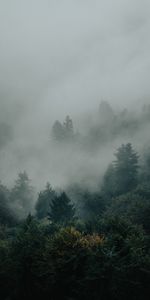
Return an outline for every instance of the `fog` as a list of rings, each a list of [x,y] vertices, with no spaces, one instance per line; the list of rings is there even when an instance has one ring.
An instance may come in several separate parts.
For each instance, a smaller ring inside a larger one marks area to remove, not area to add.
[[[97,185],[96,178],[102,175],[108,163],[112,160],[113,154],[121,142],[133,141],[138,150],[141,146],[139,141],[142,137],[143,144],[148,140],[149,124],[143,125],[134,135],[118,136],[110,140],[95,151],[86,151],[84,147],[72,144],[63,146],[53,145],[51,137],[51,128],[55,120],[64,121],[66,115],[70,115],[73,119],[75,132],[80,131],[85,137],[97,117],[100,101],[107,100],[113,107],[115,112],[126,107],[134,112],[141,107],[143,103],[149,102],[150,90],[149,80],[150,72],[150,41],[149,37],[150,27],[150,4],[148,0],[101,0],[85,1],[59,0],[55,1],[49,0],[0,0],[0,43],[1,47],[0,56],[0,122],[11,126],[11,132],[4,130],[6,137],[0,148],[0,180],[11,185],[18,172],[26,170],[33,181],[40,188],[49,180],[53,185],[63,186],[71,182],[85,182],[92,186]]]

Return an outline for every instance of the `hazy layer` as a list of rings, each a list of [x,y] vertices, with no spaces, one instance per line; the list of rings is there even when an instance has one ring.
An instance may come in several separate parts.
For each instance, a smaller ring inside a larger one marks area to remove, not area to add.
[[[80,123],[84,132],[83,112],[96,111],[101,99],[106,99],[115,106],[124,107],[149,100],[150,90],[149,80],[150,72],[150,42],[149,38],[150,26],[150,4],[148,0],[117,0],[95,1],[49,0],[13,0],[0,0],[0,41],[1,45],[0,64],[0,120],[11,125],[13,132],[13,137],[5,147],[1,149],[0,160],[0,169],[1,179],[10,181],[16,176],[17,172],[26,169],[30,176],[40,184],[47,180],[52,181],[56,184],[65,184],[68,178],[85,177],[85,173],[90,177],[96,175],[101,167],[97,162],[101,160],[100,164],[105,165],[107,161],[107,151],[113,153],[118,143],[110,144],[108,150],[104,149],[93,157],[77,149],[60,150],[52,149],[49,139],[50,129],[55,119],[63,120],[66,114],[70,114],[75,121],[76,128],[80,130]]]

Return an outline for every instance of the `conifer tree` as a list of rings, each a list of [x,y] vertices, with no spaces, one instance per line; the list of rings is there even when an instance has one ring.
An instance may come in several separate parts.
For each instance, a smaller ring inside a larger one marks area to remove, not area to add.
[[[75,209],[73,204],[71,204],[71,200],[70,199],[66,194],[65,191],[58,196],[55,197],[50,204],[50,211],[48,214],[49,218],[51,222],[56,223],[63,225],[67,225],[68,224],[72,221],[74,220],[75,213]]]
[[[138,178],[138,155],[133,149],[131,143],[127,143],[129,144],[122,144],[122,145],[117,151],[115,154],[116,159],[114,162],[115,171],[116,183],[118,193],[124,193],[129,191],[134,188],[137,184]]]
[[[45,189],[46,190],[41,191],[39,194],[37,202],[35,208],[36,210],[36,214],[39,219],[41,219],[47,216],[48,212],[49,212],[49,208],[50,204],[56,195],[54,190],[52,188],[50,184],[48,182]]]

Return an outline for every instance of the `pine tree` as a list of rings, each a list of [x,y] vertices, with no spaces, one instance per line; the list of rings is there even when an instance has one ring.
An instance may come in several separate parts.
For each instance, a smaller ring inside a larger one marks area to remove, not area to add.
[[[36,214],[39,219],[41,219],[47,216],[49,209],[50,204],[56,195],[54,190],[52,188],[50,184],[48,182],[45,189],[46,190],[41,191],[39,194],[37,202],[35,207],[36,211]]]
[[[24,171],[23,173],[19,173],[18,177],[12,190],[10,196],[10,198],[12,206],[19,217],[26,217],[29,213],[33,211],[34,203],[34,190],[32,186],[31,187],[31,182],[26,172]]]
[[[117,190],[119,194],[128,192],[129,191],[134,188],[137,184],[138,178],[138,155],[133,149],[131,143],[130,143],[123,145],[119,148],[115,154],[116,160],[114,163],[115,171],[116,182]]]
[[[11,209],[10,207],[9,198],[9,192],[5,186],[3,186],[0,182],[0,224],[3,225],[13,225],[15,224],[17,220],[16,221],[15,215]]]
[[[56,196],[52,201],[50,205],[50,211],[48,214],[49,218],[51,222],[56,223],[63,225],[67,225],[68,224],[72,221],[74,220],[75,213],[75,209],[73,204],[71,204],[71,201],[64,191],[60,196]]]

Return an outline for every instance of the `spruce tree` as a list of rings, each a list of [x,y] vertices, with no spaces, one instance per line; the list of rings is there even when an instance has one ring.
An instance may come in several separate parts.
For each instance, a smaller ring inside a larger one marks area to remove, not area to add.
[[[119,194],[128,192],[129,191],[136,187],[138,179],[138,160],[139,156],[138,155],[133,149],[131,143],[127,143],[129,144],[122,144],[122,145],[117,151],[115,154],[116,159],[114,162],[115,173],[116,181],[116,185],[117,191]]]
[[[51,222],[56,223],[63,225],[67,225],[68,224],[72,221],[74,220],[75,213],[75,209],[73,204],[72,204],[70,199],[66,194],[65,192],[62,192],[60,195],[55,197],[50,204],[50,211],[48,214],[49,218]]]
[[[45,189],[46,190],[44,190],[39,193],[37,202],[35,207],[36,211],[36,216],[40,219],[41,219],[47,216],[49,210],[49,206],[52,201],[56,195],[54,190],[52,188],[50,184],[48,182]]]
[[[26,217],[29,213],[33,212],[34,206],[34,190],[32,186],[31,185],[31,181],[28,176],[28,175],[25,171],[23,172],[18,174],[18,177],[12,190],[11,191],[10,195],[10,199],[12,207],[17,215],[22,218]]]

